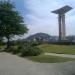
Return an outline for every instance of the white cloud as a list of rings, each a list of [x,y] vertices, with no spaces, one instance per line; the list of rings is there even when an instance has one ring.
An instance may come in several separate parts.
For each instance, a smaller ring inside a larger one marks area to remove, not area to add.
[[[63,0],[65,1],[61,0],[26,0],[28,1],[25,0],[25,3],[27,3],[27,9],[30,11],[27,15],[26,13],[28,27],[30,30],[29,29],[29,34],[33,34],[39,32],[43,32],[53,35],[58,35],[58,22],[57,17],[59,17],[55,14],[54,14],[50,12],[61,7],[66,6],[64,5],[69,5],[73,7],[73,9],[75,7],[74,3],[75,5],[75,1],[74,0],[68,1],[70,0]],[[70,35],[71,33],[71,35],[75,33],[75,29],[74,31],[75,25],[74,26],[75,22],[74,24],[75,17],[74,13],[75,11],[75,9],[74,9],[73,10],[66,14],[66,21],[67,35]]]

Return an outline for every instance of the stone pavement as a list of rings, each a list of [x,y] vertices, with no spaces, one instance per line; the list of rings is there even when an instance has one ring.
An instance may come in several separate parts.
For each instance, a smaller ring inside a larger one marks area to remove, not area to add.
[[[71,62],[61,63],[39,63],[33,62],[27,59],[19,57],[18,56],[6,53],[0,53],[0,75],[75,75],[75,62]]]

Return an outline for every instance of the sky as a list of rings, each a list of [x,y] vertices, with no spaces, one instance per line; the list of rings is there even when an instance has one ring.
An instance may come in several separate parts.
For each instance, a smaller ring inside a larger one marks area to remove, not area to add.
[[[58,15],[55,14],[50,11],[52,11],[60,8],[66,5],[68,5],[72,7],[73,9],[67,13],[66,14],[66,35],[75,35],[75,0],[13,0],[11,1],[15,4],[16,8],[24,18],[24,21],[29,29],[28,34],[26,34],[22,37],[25,38],[27,36],[37,33],[46,33],[50,35],[58,36],[59,32],[58,27]]]

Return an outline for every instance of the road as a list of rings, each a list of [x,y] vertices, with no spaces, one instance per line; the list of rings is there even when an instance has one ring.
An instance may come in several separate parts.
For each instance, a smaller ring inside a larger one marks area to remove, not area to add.
[[[61,63],[41,63],[33,62],[25,58],[18,57],[18,56],[6,53],[0,53],[0,75],[75,75],[75,62],[71,62]]]

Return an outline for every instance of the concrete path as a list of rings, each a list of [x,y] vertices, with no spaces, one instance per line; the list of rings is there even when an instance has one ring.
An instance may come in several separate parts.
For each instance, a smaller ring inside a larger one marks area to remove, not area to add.
[[[51,64],[49,63],[39,63],[33,62],[29,60],[19,57],[15,55],[13,55],[6,53],[0,53],[0,75],[75,75],[75,62],[60,63]]]
[[[60,54],[52,53],[45,53],[45,55],[49,55],[56,56],[64,57],[71,58],[75,58],[75,55],[64,54]]]

